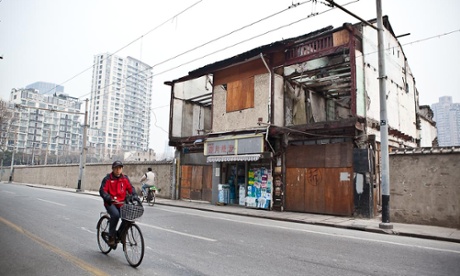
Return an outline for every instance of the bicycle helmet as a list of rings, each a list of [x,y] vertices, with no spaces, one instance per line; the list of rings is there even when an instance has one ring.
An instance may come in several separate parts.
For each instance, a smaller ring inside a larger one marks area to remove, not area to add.
[[[114,163],[113,161],[112,168],[119,167],[123,167],[123,163],[120,161],[115,161]]]

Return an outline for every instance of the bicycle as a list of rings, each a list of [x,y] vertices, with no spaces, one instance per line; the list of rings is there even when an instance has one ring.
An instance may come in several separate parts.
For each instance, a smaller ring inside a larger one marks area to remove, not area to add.
[[[153,206],[155,203],[157,189],[155,185],[153,185],[148,187],[148,191],[146,195],[143,189],[142,190],[142,196],[143,194],[142,202],[146,201],[147,202],[149,206]]]
[[[120,209],[120,215],[121,219],[126,221],[125,226],[120,235],[120,238],[117,237],[114,247],[109,246],[108,242],[109,234],[110,215],[106,212],[101,212],[97,225],[97,240],[99,248],[103,254],[108,254],[113,249],[115,250],[118,243],[122,243],[125,257],[131,267],[135,267],[139,266],[143,260],[145,248],[143,235],[139,226],[135,223],[135,219],[141,217],[144,211],[142,204],[135,204],[132,200],[128,200]]]

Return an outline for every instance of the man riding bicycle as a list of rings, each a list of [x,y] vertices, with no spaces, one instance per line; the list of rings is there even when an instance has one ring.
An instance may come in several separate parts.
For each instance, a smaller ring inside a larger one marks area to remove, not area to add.
[[[107,174],[102,181],[99,192],[104,201],[104,205],[107,211],[110,215],[109,237],[108,242],[109,246],[114,247],[116,244],[116,239],[122,231],[125,224],[123,219],[117,234],[116,227],[120,217],[120,209],[123,205],[126,197],[126,192],[132,195],[134,200],[140,202],[135,190],[128,177],[122,173],[123,165],[122,161],[115,161],[112,165],[112,173]]]
[[[155,173],[151,170],[153,169],[149,167],[147,170],[147,171],[142,177],[140,181],[140,182],[142,185],[142,190],[144,194],[144,196],[147,196],[148,194],[148,189],[151,187],[155,186]]]

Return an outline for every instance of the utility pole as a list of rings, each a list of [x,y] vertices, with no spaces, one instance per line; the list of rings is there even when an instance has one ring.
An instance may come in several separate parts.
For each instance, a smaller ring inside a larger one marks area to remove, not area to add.
[[[18,133],[16,132],[15,131],[15,136],[14,143],[16,146],[16,150],[13,147],[11,162],[10,166],[10,170],[9,183],[11,183],[13,178],[14,167],[15,151],[18,151],[17,150],[17,146],[18,148],[17,141],[17,137]]]
[[[381,154],[382,200],[382,221],[379,225],[380,228],[385,229],[393,229],[393,226],[390,222],[389,210],[390,194],[389,172],[388,131],[386,96],[386,79],[387,79],[385,66],[384,45],[384,36],[383,34],[384,30],[382,14],[382,7],[381,0],[376,0],[377,18],[377,28],[368,22],[337,4],[332,0],[326,0],[330,5],[332,7],[336,7],[359,20],[365,24],[377,30],[378,34],[378,47],[379,87],[380,111],[380,130]]]
[[[87,137],[88,117],[88,99],[86,99],[85,108],[84,126],[83,131],[83,142],[82,149],[80,157],[79,174],[79,176],[77,186],[77,190],[75,191],[79,192],[82,191],[81,187],[83,175],[84,173],[84,169],[86,165],[86,160],[87,144],[86,146],[87,141]]]
[[[380,119],[381,161],[382,193],[382,221],[379,225],[380,228],[385,229],[392,229],[393,225],[390,222],[389,206],[390,198],[389,166],[388,129],[387,113],[386,80],[387,79],[385,66],[384,43],[384,29],[382,15],[382,7],[381,0],[376,0],[378,36],[378,49],[379,85],[380,107]]]
[[[35,143],[37,142],[33,141],[32,144],[32,159],[31,164],[32,166],[36,165],[34,164],[35,154],[35,148],[36,144]],[[35,137],[34,138],[35,140]]]
[[[45,154],[45,158],[44,165],[47,165],[47,162],[49,147],[51,139],[51,128],[48,132],[48,141],[46,150]]]

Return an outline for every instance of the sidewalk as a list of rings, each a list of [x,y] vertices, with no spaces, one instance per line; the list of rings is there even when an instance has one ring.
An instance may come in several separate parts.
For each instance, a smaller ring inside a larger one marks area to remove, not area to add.
[[[433,226],[399,223],[391,223],[394,229],[381,229],[379,226],[381,220],[377,218],[369,219],[364,219],[326,215],[312,214],[306,213],[270,211],[257,209],[247,208],[240,206],[227,205],[221,206],[217,205],[213,205],[208,202],[181,200],[173,200],[161,198],[156,198],[155,206],[152,207],[146,206],[146,208],[155,208],[156,205],[164,205],[182,208],[190,208],[204,211],[215,212],[245,216],[300,223],[312,224],[326,226],[378,233],[399,235],[460,243],[460,229]],[[50,186],[33,184],[13,183],[16,184],[25,185],[40,188],[44,188],[60,190],[71,192],[76,192],[75,189]],[[80,193],[99,196],[98,192],[94,191],[84,191]]]
[[[390,223],[394,226],[392,230],[378,228],[381,221],[377,218],[371,219],[360,219],[348,217],[344,217],[304,213],[271,211],[248,208],[240,206],[224,205],[226,206],[213,205],[207,202],[202,202],[182,200],[173,200],[157,198],[155,205],[165,205],[186,208],[191,208],[206,211],[215,212],[245,216],[262,218],[300,223],[312,224],[326,226],[350,229],[386,234],[391,234],[429,239],[446,241],[460,243],[460,230],[456,229],[441,227],[411,224],[397,223]],[[146,208],[156,208],[154,206]]]

